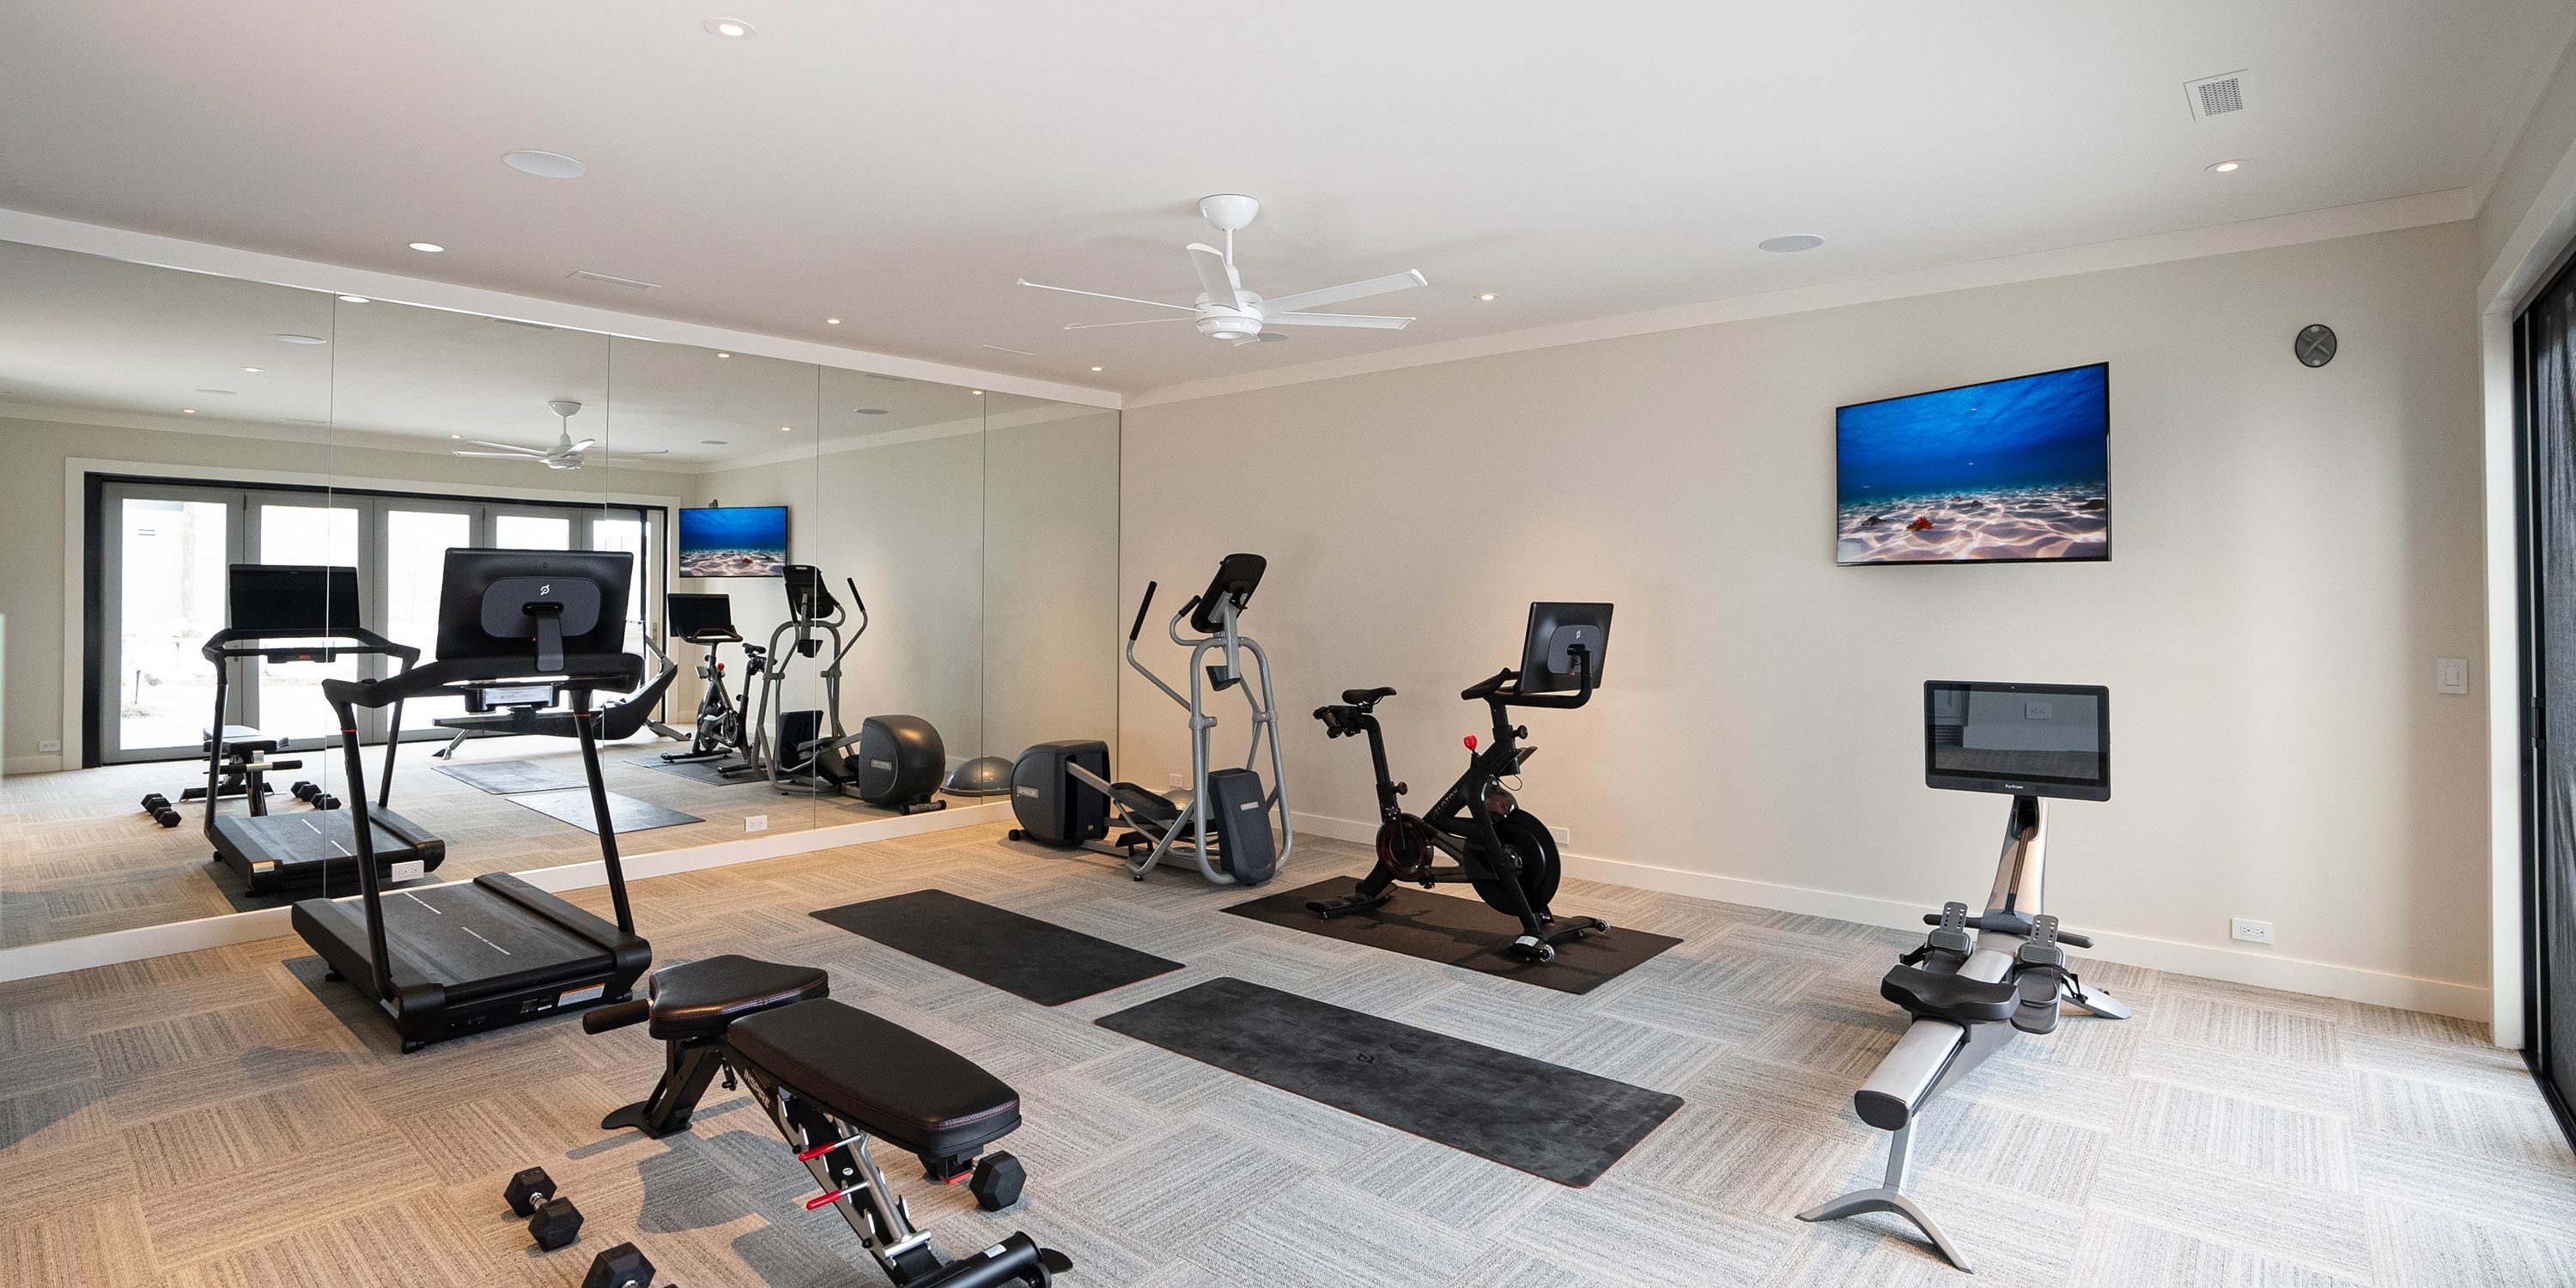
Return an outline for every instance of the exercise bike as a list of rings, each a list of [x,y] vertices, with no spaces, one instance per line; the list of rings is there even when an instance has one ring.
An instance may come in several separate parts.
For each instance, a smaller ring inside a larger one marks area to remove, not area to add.
[[[743,640],[730,619],[730,597],[722,594],[671,593],[666,596],[666,624],[684,642],[705,647],[707,656],[694,673],[706,684],[694,717],[694,734],[688,749],[661,753],[661,759],[670,763],[694,763],[738,755],[744,750],[744,712],[725,689],[725,667],[718,655],[721,644],[739,644],[745,653],[743,691],[747,695],[754,679],[766,669],[766,650]]]
[[[2021,1033],[2050,1034],[2068,1003],[2100,1019],[2127,1019],[2128,1007],[2083,981],[2069,966],[2063,947],[2091,948],[2089,938],[2062,930],[2043,904],[2048,797],[2101,801],[2109,799],[2108,689],[2095,686],[1926,682],[1926,782],[1930,787],[2011,794],[2012,802],[1993,885],[1983,914],[1973,915],[1958,901],[1923,919],[1936,928],[1883,978],[1880,993],[1915,1018],[1853,1098],[1860,1119],[1891,1134],[1883,1181],[1798,1214],[1801,1221],[1816,1222],[1872,1212],[1893,1213],[1916,1226],[1951,1264],[1973,1274],[1969,1261],[1903,1188],[1913,1123],[1932,1099],[1957,1083]]]
[[[1521,808],[1502,780],[1516,776],[1536,749],[1523,743],[1528,730],[1511,722],[1510,707],[1573,709],[1586,704],[1600,683],[1613,605],[1605,603],[1533,603],[1520,668],[1505,670],[1461,692],[1462,700],[1487,702],[1492,718],[1492,742],[1480,750],[1476,736],[1466,737],[1470,765],[1425,816],[1406,813],[1398,803],[1409,787],[1391,778],[1375,706],[1397,692],[1391,688],[1346,690],[1343,703],[1315,710],[1329,737],[1365,736],[1370,747],[1382,824],[1376,836],[1377,864],[1351,895],[1308,902],[1309,910],[1326,919],[1384,906],[1396,881],[1414,882],[1428,889],[1439,883],[1470,883],[1487,905],[1518,920],[1523,932],[1508,946],[1513,955],[1532,962],[1552,962],[1560,944],[1610,930],[1607,922],[1591,917],[1558,917],[1550,907],[1562,874],[1554,836],[1542,822]],[[1444,854],[1454,865],[1438,866]]]

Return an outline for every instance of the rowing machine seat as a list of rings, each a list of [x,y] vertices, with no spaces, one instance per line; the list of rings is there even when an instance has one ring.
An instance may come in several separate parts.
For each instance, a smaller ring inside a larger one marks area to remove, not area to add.
[[[1942,1019],[1962,1024],[2010,1019],[2014,1013],[2019,995],[2013,984],[1976,980],[1951,972],[1926,971],[1912,966],[1898,965],[1882,979],[1882,996],[1917,1017]]]

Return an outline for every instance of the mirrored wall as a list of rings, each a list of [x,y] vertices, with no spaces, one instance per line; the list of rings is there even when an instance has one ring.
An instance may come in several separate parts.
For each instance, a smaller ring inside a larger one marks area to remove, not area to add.
[[[1009,760],[1038,740],[1115,736],[1118,413],[991,390],[257,283],[0,242],[0,446],[9,461],[0,521],[18,554],[0,574],[0,949],[272,907],[336,890],[326,875],[289,878],[237,833],[292,828],[318,833],[362,791],[425,839],[401,881],[432,882],[586,862],[597,854],[575,745],[445,697],[362,716],[354,774],[321,680],[387,674],[433,649],[446,551],[466,547],[625,551],[637,557],[626,612],[648,684],[610,709],[603,765],[623,853],[639,855],[1005,802]],[[283,594],[303,633],[254,633],[242,618]]]

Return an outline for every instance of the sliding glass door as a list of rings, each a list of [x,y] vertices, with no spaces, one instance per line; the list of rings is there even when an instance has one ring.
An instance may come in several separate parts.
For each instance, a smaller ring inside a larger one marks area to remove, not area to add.
[[[2523,625],[2524,761],[2528,1055],[2564,1126],[2576,1101],[2576,268],[2549,285],[2516,322],[2520,349]]]
[[[90,516],[97,561],[87,659],[93,697],[90,754],[96,764],[199,756],[203,730],[212,722],[215,677],[199,648],[225,621],[225,573],[233,562],[328,564],[358,568],[362,622],[389,638],[433,654],[439,586],[447,549],[466,546],[624,550],[642,556],[627,616],[659,632],[643,607],[659,603],[661,510],[264,489],[119,479],[99,482]],[[337,726],[318,688],[324,678],[378,677],[393,669],[384,658],[348,657],[329,663],[238,663],[223,719],[285,738],[290,751],[334,745]],[[444,738],[434,719],[463,713],[461,698],[436,698],[405,706],[405,738]],[[360,712],[362,738],[381,742],[389,727],[390,711]]]

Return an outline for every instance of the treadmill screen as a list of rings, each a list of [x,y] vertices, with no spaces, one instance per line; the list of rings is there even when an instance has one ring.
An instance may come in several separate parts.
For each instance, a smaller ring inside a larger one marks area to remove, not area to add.
[[[228,578],[229,624],[235,630],[257,637],[274,638],[320,637],[345,634],[362,629],[356,568],[343,567],[243,564],[230,566]]]
[[[1942,682],[1926,682],[1926,777],[1932,787],[2101,801],[2109,799],[2108,690],[2100,686]]]

